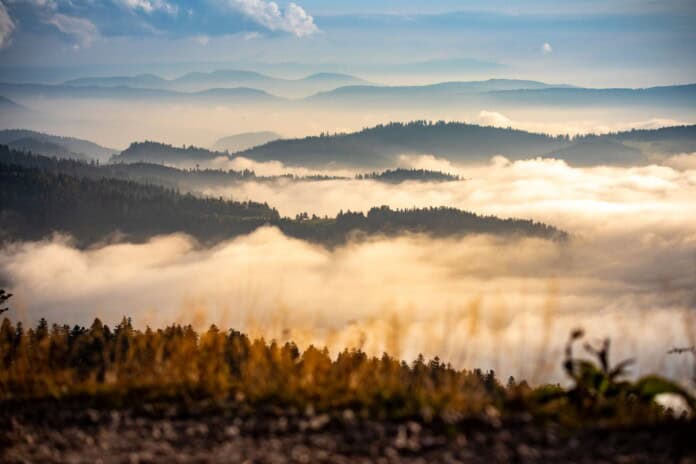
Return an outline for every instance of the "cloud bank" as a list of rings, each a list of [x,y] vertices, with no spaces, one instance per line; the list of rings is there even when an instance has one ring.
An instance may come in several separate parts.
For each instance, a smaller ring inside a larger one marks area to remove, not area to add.
[[[203,327],[211,323],[241,329],[258,336],[329,345],[333,351],[346,346],[361,346],[376,356],[386,349],[411,360],[419,353],[441,357],[461,366],[493,368],[502,373],[530,377],[530,359],[544,358],[546,380],[557,378],[563,341],[572,328],[583,325],[593,337],[612,336],[616,356],[638,356],[641,370],[679,370],[665,354],[672,346],[690,344],[693,326],[684,324],[693,314],[693,278],[686,280],[695,250],[694,237],[669,243],[640,237],[603,237],[564,245],[540,240],[506,241],[484,236],[450,240],[432,240],[418,236],[353,244],[331,251],[288,238],[275,229],[265,229],[207,250],[183,235],[160,237],[142,245],[121,244],[80,251],[61,240],[16,245],[0,252],[0,262],[16,296],[13,312],[32,322],[41,316],[67,323],[89,323],[95,315],[112,324],[127,314],[140,326],[179,322]],[[384,342],[396,336],[398,341],[391,347]]]
[[[82,46],[89,46],[98,37],[120,37],[124,36],[170,38],[213,36],[221,36],[242,33],[252,34],[266,31],[291,34],[297,37],[306,37],[319,31],[313,19],[299,4],[291,3],[282,10],[276,2],[264,0],[220,0],[212,2],[193,2],[186,0],[116,0],[105,2],[94,2],[90,0],[75,0],[68,2],[59,2],[51,0],[14,0],[0,4],[0,47],[9,45],[10,35],[29,30],[32,34],[49,35],[57,31],[70,42]]]
[[[96,26],[90,21],[86,19],[64,15],[59,13],[51,16],[46,22],[53,25],[61,32],[74,38],[77,44],[81,46],[89,46],[98,36],[98,31]]]
[[[141,10],[147,13],[152,13],[156,11],[162,11],[174,15],[178,13],[178,7],[163,0],[119,0],[122,5],[132,10]]]
[[[282,31],[289,32],[298,37],[308,36],[318,31],[313,19],[303,8],[294,3],[290,3],[283,12],[276,2],[263,0],[231,0],[230,5],[241,12],[248,17],[272,31]]]
[[[440,184],[405,183],[397,187],[365,181],[259,184],[246,184],[229,194],[240,199],[246,190],[262,201],[264,193],[281,204],[281,212],[357,209],[380,204],[399,206],[451,205],[483,213],[539,219],[568,229],[574,236],[568,243],[483,236],[444,239],[410,236],[348,244],[332,251],[287,237],[270,227],[208,249],[181,235],[158,237],[145,244],[113,244],[78,251],[64,237],[37,243],[19,243],[0,250],[0,268],[13,293],[16,315],[32,322],[43,315],[52,321],[89,323],[95,315],[112,324],[128,313],[139,326],[184,322],[203,327],[210,323],[247,330],[255,335],[329,345],[333,349],[358,345],[375,355],[386,349],[405,357],[438,355],[460,366],[494,368],[501,374],[548,380],[563,378],[559,368],[563,344],[570,329],[583,325],[592,337],[612,336],[615,359],[635,355],[639,361],[638,372],[656,371],[685,380],[691,375],[686,359],[665,354],[673,346],[690,346],[696,342],[696,205],[696,171],[657,166],[626,168],[572,168],[556,160],[509,161],[499,156],[486,166],[455,168],[467,180]],[[431,157],[404,157],[401,162],[424,166],[443,162]]]

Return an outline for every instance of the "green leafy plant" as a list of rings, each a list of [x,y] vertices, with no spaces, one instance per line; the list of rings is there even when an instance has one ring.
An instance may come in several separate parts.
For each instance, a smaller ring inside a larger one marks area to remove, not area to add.
[[[663,394],[674,394],[683,398],[692,411],[696,411],[696,402],[686,389],[674,382],[656,375],[649,375],[632,382],[624,379],[628,373],[628,368],[635,361],[631,359],[624,360],[612,366],[609,359],[610,339],[605,339],[598,347],[588,343],[584,344],[584,350],[593,356],[595,360],[574,357],[574,344],[584,336],[583,330],[576,330],[571,333],[565,351],[564,370],[574,382],[574,386],[566,392],[567,398],[585,414],[599,415],[608,414],[616,415],[617,411],[655,406],[656,396]]]

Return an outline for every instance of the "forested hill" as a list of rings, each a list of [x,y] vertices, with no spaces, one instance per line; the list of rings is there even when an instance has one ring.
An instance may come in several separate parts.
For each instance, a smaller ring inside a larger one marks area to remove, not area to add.
[[[227,153],[223,152],[211,151],[204,148],[200,148],[192,146],[184,147],[175,147],[171,145],[148,141],[143,142],[134,142],[125,150],[119,154],[112,156],[110,161],[116,163],[142,162],[163,163],[175,164],[180,163],[198,163],[212,160],[219,157],[226,157]]]
[[[459,176],[438,171],[419,169],[410,169],[399,168],[391,170],[386,170],[382,172],[374,172],[356,175],[356,179],[361,180],[373,180],[386,183],[396,184],[408,181],[427,182],[448,182],[461,180]]]
[[[143,162],[104,164],[92,161],[88,162],[71,158],[65,158],[61,159],[38,155],[6,146],[0,145],[0,162],[7,164],[13,164],[26,168],[36,168],[56,174],[65,174],[93,179],[109,178],[133,181],[191,192],[200,191],[207,188],[227,186],[235,182],[252,181],[256,182],[293,181],[316,181],[344,179],[348,178],[314,175],[310,176],[296,176],[291,174],[272,176],[257,176],[254,171],[248,170],[180,169],[159,164]]]
[[[651,130],[637,130],[601,135],[590,135],[575,137],[537,134],[514,129],[493,127],[454,122],[437,122],[417,121],[409,123],[391,123],[348,134],[325,135],[295,139],[278,140],[234,154],[259,161],[278,160],[288,165],[301,165],[320,166],[333,165],[392,167],[400,154],[430,154],[456,162],[482,161],[499,154],[511,159],[523,159],[541,156],[552,156],[574,165],[622,164],[647,162],[653,154],[670,154],[696,151],[696,125],[671,127]]]
[[[5,130],[0,130],[0,144],[5,144],[31,151],[47,156],[53,156],[62,158],[83,159],[94,159],[104,161],[119,150],[101,146],[90,141],[71,137],[58,136],[30,130],[22,129],[9,129]]]
[[[367,213],[342,213],[333,218],[320,218],[303,214],[293,219],[280,217],[277,211],[266,204],[197,197],[161,187],[114,179],[90,179],[0,162],[0,240],[38,240],[56,231],[71,234],[82,247],[104,240],[118,233],[133,241],[143,241],[155,235],[179,232],[188,233],[204,243],[212,243],[248,233],[264,225],[274,225],[290,236],[330,246],[344,243],[351,238],[369,235],[396,235],[406,233],[421,233],[440,237],[479,233],[561,239],[567,235],[552,227],[531,221],[480,216],[450,208],[395,211],[385,207],[372,209]]]
[[[5,240],[35,240],[43,238],[55,231],[65,232],[74,236],[80,244],[86,245],[100,241],[117,232],[125,233],[132,240],[140,241],[155,235],[176,232],[185,232],[205,241],[215,241],[252,231],[265,223],[279,219],[279,213],[265,204],[250,202],[236,202],[210,198],[200,198],[161,187],[114,179],[90,179],[0,163],[0,237]]]
[[[240,156],[258,161],[278,160],[289,166],[315,167],[392,168],[398,163],[399,154],[428,154],[463,163],[487,160],[498,154],[511,159],[526,159],[540,156],[561,159],[572,165],[615,165],[638,164],[650,161],[653,155],[696,152],[696,125],[646,130],[635,130],[608,134],[571,137],[532,133],[520,130],[454,122],[439,122],[417,121],[408,123],[393,123],[367,128],[355,133],[313,136],[297,139],[277,140],[232,154],[190,146],[180,147],[154,142],[133,143],[129,148],[112,158],[113,162],[144,162],[193,165],[209,161],[219,157]]]
[[[564,136],[555,137],[512,129],[507,129],[462,123],[416,121],[408,123],[392,123],[368,128],[356,133],[314,136],[301,139],[276,140],[235,154],[259,161],[277,160],[290,165],[302,165],[319,166],[333,163],[341,165],[358,166],[391,167],[395,164],[396,156],[402,154],[431,154],[458,161],[483,160],[500,153],[515,158],[545,153],[569,145],[569,139]]]

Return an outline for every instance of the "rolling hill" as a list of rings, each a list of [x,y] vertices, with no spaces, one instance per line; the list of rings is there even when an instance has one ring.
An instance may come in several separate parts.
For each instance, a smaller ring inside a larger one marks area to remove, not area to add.
[[[696,84],[636,89],[623,88],[609,89],[597,89],[574,87],[567,85],[552,85],[534,81],[499,79],[491,79],[486,81],[462,82],[452,82],[415,86],[347,86],[325,92],[321,92],[306,98],[304,102],[309,105],[331,106],[342,105],[359,105],[358,109],[382,106],[410,108],[417,107],[430,107],[435,104],[446,107],[459,106],[526,106],[563,107],[618,106],[622,107],[667,105],[682,108],[693,108],[696,104]]]
[[[237,70],[219,70],[211,72],[191,72],[173,79],[167,79],[151,74],[146,74],[131,76],[94,77],[69,80],[63,83],[68,86],[79,87],[125,87],[147,89],[170,90],[184,92],[198,92],[213,88],[227,88],[250,87],[286,97],[304,97],[315,93],[349,85],[367,84],[368,82],[360,78],[346,74],[334,73],[319,73],[296,79],[288,79],[273,77],[253,71]]]
[[[447,123],[414,122],[406,124],[395,123],[373,127],[355,133],[276,141],[235,154],[259,161],[279,160],[288,165],[301,165],[322,166],[333,165],[390,167],[396,165],[398,154],[430,154],[456,162],[482,161],[498,154],[514,159],[544,156],[562,159],[574,165],[623,164],[645,162],[653,155],[696,151],[696,126],[687,126],[601,135],[590,135],[571,138],[567,136],[550,136],[517,130],[461,123]]]
[[[5,144],[20,149],[42,155],[52,157],[78,159],[94,159],[102,161],[108,160],[111,155],[118,152],[118,150],[99,145],[90,141],[76,138],[59,136],[23,129],[9,129],[7,130],[0,130],[0,144]]]
[[[61,98],[133,100],[151,102],[163,102],[194,103],[214,105],[221,104],[253,104],[276,103],[284,100],[261,90],[243,87],[227,88],[208,88],[204,90],[193,92],[185,92],[172,90],[119,86],[77,86],[61,84],[57,85],[37,84],[18,84],[0,83],[0,93],[16,98]]]
[[[696,151],[696,126],[685,126],[597,135],[589,135],[572,138],[568,136],[552,136],[512,129],[461,123],[415,121],[410,123],[393,123],[377,126],[353,133],[276,140],[228,155],[232,157],[240,156],[257,161],[280,161],[289,166],[383,168],[397,166],[399,154],[428,154],[460,163],[484,161],[498,154],[511,159],[524,159],[541,156],[552,157],[564,160],[573,165],[616,165],[647,162],[653,156]],[[173,164],[203,162],[229,154],[195,147],[181,148],[154,142],[133,143],[128,149],[111,159],[115,162],[149,162]]]
[[[187,147],[175,147],[171,145],[148,141],[143,142],[134,142],[125,150],[111,157],[110,162],[115,163],[124,163],[143,162],[175,165],[183,163],[198,163],[212,160],[219,157],[227,157],[226,153],[191,146]]]

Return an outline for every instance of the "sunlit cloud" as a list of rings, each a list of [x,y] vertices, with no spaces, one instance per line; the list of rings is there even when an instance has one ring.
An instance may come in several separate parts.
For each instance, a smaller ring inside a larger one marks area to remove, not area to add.
[[[178,7],[164,0],[119,0],[121,4],[130,9],[135,10],[140,10],[146,13],[152,13],[156,11],[161,11],[173,15],[178,12]]]
[[[230,0],[230,5],[254,21],[272,31],[280,31],[289,32],[298,37],[310,36],[319,30],[314,21],[313,17],[308,14],[303,8],[296,4],[291,2],[283,11],[276,2],[264,0]]]
[[[89,323],[95,316],[112,325],[127,313],[138,326],[160,326],[170,322],[192,323],[200,329],[211,323],[270,338],[288,337],[302,344],[328,344],[332,350],[359,345],[375,356],[385,350],[384,339],[398,320],[399,355],[411,360],[420,353],[449,360],[460,366],[490,368],[527,378],[523,371],[530,363],[490,350],[492,342],[504,352],[522,352],[527,356],[544,356],[559,379],[561,347],[570,329],[583,325],[594,337],[613,336],[615,356],[637,355],[640,369],[660,372],[668,367],[667,349],[688,341],[683,321],[693,293],[692,257],[696,251],[694,234],[670,238],[662,234],[624,235],[629,229],[613,230],[563,243],[532,239],[504,239],[486,236],[445,239],[412,236],[355,243],[329,250],[284,236],[275,228],[263,228],[250,235],[227,241],[213,248],[203,248],[187,236],[175,235],[155,238],[145,244],[114,244],[80,251],[61,238],[43,242],[18,244],[0,251],[0,264],[15,296],[13,309],[17,318],[32,322],[42,317],[67,323]]]
[[[9,43],[12,34],[15,29],[16,25],[12,19],[9,15],[2,1],[0,1],[0,48],[6,47]]]
[[[47,23],[51,24],[57,28],[61,32],[70,36],[81,46],[88,46],[94,42],[99,34],[96,26],[90,21],[86,19],[59,14],[53,14],[47,21]]]

